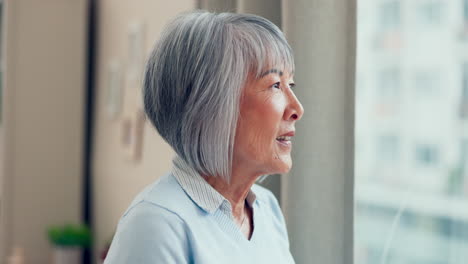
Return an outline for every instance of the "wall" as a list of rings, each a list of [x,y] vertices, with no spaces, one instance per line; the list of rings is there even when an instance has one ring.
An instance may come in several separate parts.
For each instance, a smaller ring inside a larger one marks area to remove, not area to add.
[[[96,101],[93,168],[93,214],[93,218],[96,237],[95,251],[96,255],[102,250],[106,242],[110,240],[119,219],[134,197],[146,185],[156,180],[170,169],[173,153],[171,149],[159,136],[149,122],[145,123],[143,131],[143,144],[141,160],[130,160],[128,154],[122,143],[122,130],[123,120],[137,112],[141,104],[138,100],[141,95],[140,90],[141,86],[137,84],[130,85],[126,76],[126,65],[129,59],[128,53],[129,49],[128,32],[132,24],[143,23],[146,37],[144,41],[145,58],[161,32],[166,22],[180,12],[194,9],[196,5],[194,0],[166,1],[153,1],[147,0],[138,2],[127,0],[101,0],[98,7],[98,29]],[[109,82],[109,65],[112,61],[117,62],[122,70],[122,79],[121,83],[125,99],[122,104],[123,108],[117,118],[111,119],[106,111],[106,104],[108,97],[107,89]]]
[[[8,0],[5,9],[5,45],[6,66],[4,89],[3,121],[1,135],[4,144],[0,146],[4,167],[0,174],[4,181],[1,187],[2,203],[0,248],[4,249],[0,260],[3,264],[5,254],[10,252],[12,246],[23,247],[26,257],[26,263],[49,263],[49,244],[46,238],[46,227],[53,224],[61,224],[66,221],[77,222],[81,219],[81,200],[83,108],[84,76],[86,32],[86,0],[69,0]]]

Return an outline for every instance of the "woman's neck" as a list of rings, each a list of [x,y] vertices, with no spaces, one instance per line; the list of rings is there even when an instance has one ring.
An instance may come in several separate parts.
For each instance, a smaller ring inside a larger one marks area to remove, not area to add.
[[[209,184],[229,201],[231,205],[234,217],[243,217],[244,215],[245,200],[252,186],[260,175],[256,176],[251,174],[245,174],[241,172],[232,170],[235,172],[232,173],[230,183],[226,182],[222,177],[216,177],[202,176],[207,182]]]

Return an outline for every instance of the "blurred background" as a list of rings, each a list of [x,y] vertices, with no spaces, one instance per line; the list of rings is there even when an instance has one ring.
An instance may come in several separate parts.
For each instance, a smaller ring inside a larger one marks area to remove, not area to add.
[[[358,35],[356,93],[355,197],[356,201],[355,220],[355,247],[356,263],[435,264],[468,263],[468,129],[468,0],[392,0],[386,1],[358,0]]]
[[[252,13],[266,17],[283,29],[296,52],[298,95],[307,112],[299,125],[294,154],[295,166],[290,175],[272,175],[262,184],[273,191],[283,207],[290,232],[291,248],[297,263],[416,264],[466,264],[468,256],[468,0],[329,0],[180,0],[174,1],[144,0],[0,0],[0,263],[70,263],[74,251],[57,249],[85,249],[80,263],[101,263],[121,215],[138,192],[170,169],[173,152],[144,118],[141,99],[141,75],[146,57],[166,22],[181,12],[196,9]]]

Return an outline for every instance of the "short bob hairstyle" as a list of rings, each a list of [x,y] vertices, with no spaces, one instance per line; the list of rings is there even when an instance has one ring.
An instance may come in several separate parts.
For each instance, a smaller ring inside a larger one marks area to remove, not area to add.
[[[226,181],[230,180],[235,134],[240,111],[239,107],[243,89],[248,78],[258,78],[267,70],[274,68],[293,74],[294,70],[294,63],[292,51],[280,29],[267,19],[255,15],[228,13],[211,13],[204,11],[196,11],[180,15],[167,25],[148,60],[145,71],[143,92],[145,113],[162,137],[186,163],[202,175],[223,177]]]

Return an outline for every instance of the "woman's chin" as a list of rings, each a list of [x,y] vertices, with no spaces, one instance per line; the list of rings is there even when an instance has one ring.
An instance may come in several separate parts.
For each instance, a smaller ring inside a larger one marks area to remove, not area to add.
[[[291,170],[292,166],[292,161],[290,157],[291,156],[285,157],[279,161],[281,163],[276,165],[278,166],[274,166],[278,169],[277,170],[276,174],[283,174],[287,173]]]
[[[288,164],[288,166],[284,168],[284,170],[280,173],[284,174],[287,173],[291,170],[292,166],[291,164]]]

